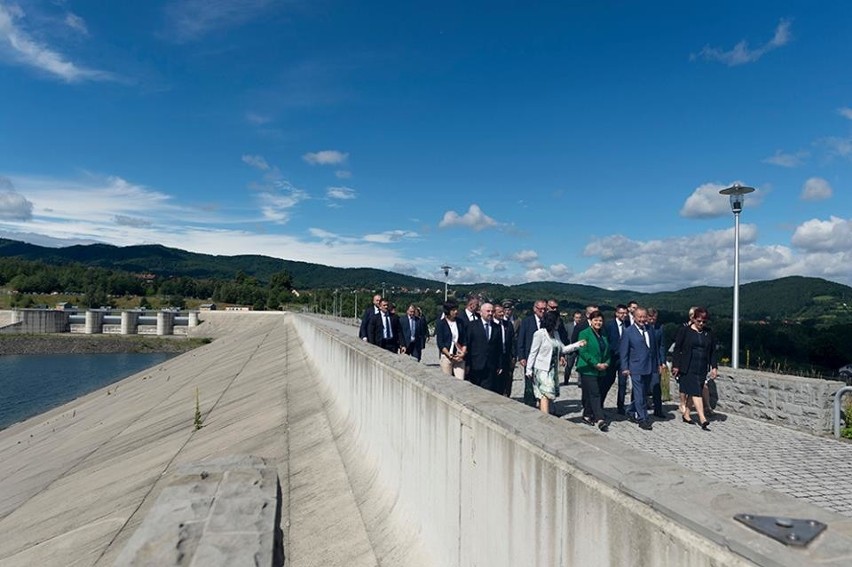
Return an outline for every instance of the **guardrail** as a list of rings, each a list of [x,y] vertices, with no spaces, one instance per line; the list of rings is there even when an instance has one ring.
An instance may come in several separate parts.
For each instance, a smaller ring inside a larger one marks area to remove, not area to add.
[[[841,401],[844,394],[852,392],[852,386],[848,386],[841,388],[836,392],[834,400],[834,435],[836,438],[840,438],[841,428],[841,414],[842,412]]]

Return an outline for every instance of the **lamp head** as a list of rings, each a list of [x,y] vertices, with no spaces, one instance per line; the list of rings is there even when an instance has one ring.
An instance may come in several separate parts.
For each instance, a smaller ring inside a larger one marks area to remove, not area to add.
[[[721,190],[720,194],[729,196],[732,210],[735,215],[740,213],[742,211],[746,194],[756,191],[753,187],[745,186],[735,182],[731,187]]]

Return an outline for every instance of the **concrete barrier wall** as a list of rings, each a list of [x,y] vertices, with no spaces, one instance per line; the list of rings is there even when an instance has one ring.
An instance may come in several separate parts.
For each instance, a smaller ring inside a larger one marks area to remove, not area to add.
[[[12,324],[3,328],[3,332],[8,333],[58,333],[67,332],[68,328],[68,314],[61,311],[30,309],[21,309],[12,311]]]
[[[834,394],[846,384],[840,381],[782,375],[767,372],[720,367],[716,381],[719,394],[718,406],[720,410],[814,434],[825,434],[833,431],[833,410]],[[677,399],[678,387],[673,379],[670,384],[673,399]]]
[[[302,316],[293,316],[292,321],[333,401],[334,426],[347,461],[358,473],[352,487],[367,525],[395,525],[402,534],[379,530],[373,536],[376,547],[405,549],[402,564],[428,564],[445,566],[502,565],[644,565],[663,566],[847,564],[852,546],[852,527],[849,520],[769,490],[739,490],[651,457],[565,421],[554,419],[525,406],[440,374],[438,370],[380,350]],[[741,525],[732,518],[740,512],[816,519],[829,524],[830,529],[805,550],[792,550]]]

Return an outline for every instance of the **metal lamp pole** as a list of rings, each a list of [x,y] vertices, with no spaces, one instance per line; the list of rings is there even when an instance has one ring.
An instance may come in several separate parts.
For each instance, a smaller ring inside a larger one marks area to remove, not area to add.
[[[720,191],[720,194],[729,196],[732,210],[735,220],[734,284],[733,285],[733,321],[731,366],[735,369],[739,368],[739,245],[740,221],[739,217],[742,210],[746,194],[753,192],[755,188],[736,184]]]
[[[448,297],[448,276],[450,269],[451,271],[451,266],[447,265],[445,265],[440,268],[443,270],[445,277],[445,285],[444,302],[446,302]]]

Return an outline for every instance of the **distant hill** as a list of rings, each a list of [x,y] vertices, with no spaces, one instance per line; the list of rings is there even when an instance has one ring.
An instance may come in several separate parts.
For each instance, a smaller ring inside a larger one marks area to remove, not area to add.
[[[291,275],[294,287],[303,289],[348,287],[377,289],[384,283],[387,287],[428,288],[443,287],[443,282],[408,276],[388,271],[369,268],[338,268],[304,262],[285,260],[259,255],[246,255],[228,256],[193,253],[160,245],[144,245],[121,247],[103,244],[79,245],[62,248],[49,248],[6,239],[0,239],[0,257],[11,257],[57,265],[74,263],[134,273],[151,273],[163,277],[189,276],[193,278],[231,280],[238,271],[267,283],[272,275],[284,271]]]
[[[165,278],[184,276],[200,279],[232,280],[239,271],[267,283],[274,274],[287,271],[296,289],[350,288],[367,289],[394,289],[397,295],[401,289],[443,289],[443,281],[420,278],[372,268],[338,268],[259,255],[222,256],[194,253],[158,245],[147,245],[120,247],[105,244],[79,245],[62,248],[49,248],[0,238],[0,257],[11,257],[57,265],[73,263],[135,273],[152,273]],[[592,286],[554,282],[535,282],[511,286],[492,284],[451,285],[458,297],[474,292],[497,300],[509,298],[517,300],[525,310],[537,298],[557,298],[564,309],[580,308],[593,302],[605,308],[634,299],[640,303],[675,313],[685,313],[692,305],[704,305],[720,317],[732,312],[732,288],[703,286],[657,293],[643,293],[626,290],[607,290]],[[852,287],[816,278],[794,276],[773,280],[749,283],[741,286],[740,312],[743,319],[778,319],[852,321]]]

